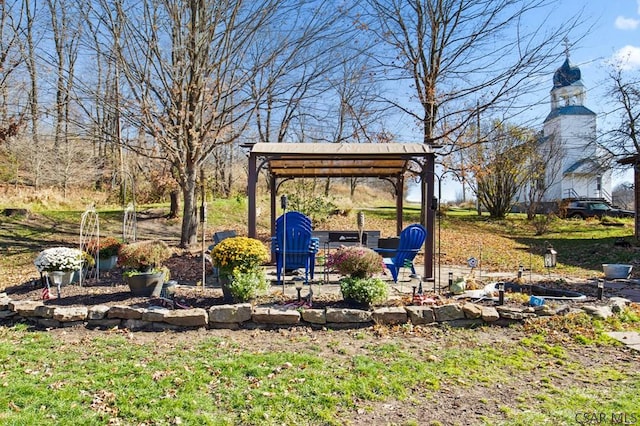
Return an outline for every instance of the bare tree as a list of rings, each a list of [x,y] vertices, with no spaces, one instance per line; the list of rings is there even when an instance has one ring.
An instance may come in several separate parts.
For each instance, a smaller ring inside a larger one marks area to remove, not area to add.
[[[21,45],[22,54],[29,78],[28,89],[28,106],[31,135],[33,149],[29,158],[33,176],[33,183],[36,190],[39,188],[42,177],[42,166],[44,159],[43,153],[40,147],[40,110],[38,80],[38,72],[39,68],[36,58],[37,53],[36,51],[37,43],[35,31],[37,27],[37,3],[32,4],[31,0],[23,0],[22,5],[23,9],[21,13],[24,15],[26,25],[24,39]]]
[[[536,78],[542,74],[562,55],[559,45],[568,32],[575,29],[580,21],[579,15],[566,21],[558,28],[542,27],[543,19],[530,17],[535,13],[554,13],[549,7],[553,1],[540,0],[367,0],[360,21],[387,49],[375,52],[387,85],[392,84],[396,93],[399,87],[409,88],[406,92],[386,97],[385,101],[415,121],[422,134],[421,141],[426,144],[438,145],[446,138],[454,142],[444,147],[444,155],[459,149],[456,134],[463,135],[465,127],[472,123],[479,113],[491,109],[511,110],[513,115],[527,106],[516,104],[520,96],[536,89]],[[432,195],[433,187],[422,180],[422,210],[426,211],[426,199]],[[435,215],[427,211],[426,225],[433,228]],[[426,173],[433,173],[427,166]]]
[[[611,154],[618,157],[626,157],[634,155],[640,155],[640,74],[635,74],[626,71],[624,66],[617,64],[610,69],[609,74],[610,87],[609,94],[612,100],[614,107],[610,114],[617,117],[618,125],[606,133],[607,145]]]
[[[618,158],[622,164],[634,166],[635,204],[635,237],[640,239],[640,104],[640,81],[639,74],[626,69],[623,63],[613,64],[609,72],[610,89],[609,94],[614,105],[611,115],[616,116],[618,125],[604,135],[607,139],[606,147],[613,158]]]
[[[49,61],[56,68],[55,76],[56,80],[55,87],[55,136],[54,143],[56,148],[67,141],[69,131],[71,94],[74,82],[74,69],[78,54],[78,43],[81,27],[79,23],[83,19],[77,12],[74,2],[67,0],[47,0],[50,15],[52,34],[54,46],[54,54],[49,56]]]
[[[538,18],[535,25],[528,25],[530,16],[535,13],[554,13],[549,7],[554,3],[548,0],[393,0],[387,1],[367,0],[374,14],[368,27],[388,48],[389,56],[379,56],[380,65],[386,70],[385,78],[413,89],[406,94],[418,101],[408,103],[397,97],[385,99],[413,119],[421,126],[424,143],[435,144],[449,134],[474,121],[478,111],[518,106],[513,102],[516,97],[536,89],[536,78],[547,73],[548,68],[564,54],[558,47],[569,31],[575,30],[580,20],[579,15],[568,20],[559,28],[545,27],[543,32]]]
[[[529,176],[527,167],[537,146],[536,133],[526,129],[497,122],[493,124],[492,129],[486,133],[483,144],[474,144],[468,149],[467,169],[472,171],[476,181],[471,186],[481,204],[489,211],[490,217],[495,218],[503,218],[510,210],[513,204],[514,197],[527,181]]]
[[[623,182],[615,186],[612,193],[613,204],[623,209],[634,209],[634,187],[633,183],[629,182]]]
[[[198,225],[196,195],[198,173],[203,164],[218,146],[233,143],[245,129],[255,107],[255,93],[250,93],[249,85],[260,68],[260,64],[248,60],[248,53],[260,35],[260,30],[275,18],[284,20],[288,12],[294,13],[296,4],[273,0],[262,0],[257,2],[193,0],[187,1],[171,0],[119,1],[109,2],[101,2],[101,15],[115,38],[115,28],[118,28],[118,64],[127,83],[127,90],[122,96],[121,117],[131,125],[141,127],[147,136],[140,145],[128,144],[128,148],[145,155],[165,157],[172,165],[183,194],[183,213],[180,245],[187,247],[196,241]],[[262,59],[262,63],[269,63],[287,43],[283,44]]]
[[[525,182],[523,194],[527,213],[527,218],[532,221],[538,212],[546,193],[558,180],[561,176],[561,171],[562,159],[564,154],[561,144],[556,141],[555,134],[541,140],[542,135],[538,135],[536,146],[530,150],[529,158],[525,165]]]
[[[295,134],[290,127],[294,126],[319,129],[322,125],[327,114],[326,108],[320,107],[327,104],[331,85],[328,81],[333,71],[341,67],[344,62],[355,57],[360,50],[350,47],[356,32],[351,26],[342,24],[347,15],[330,0],[310,1],[297,1],[298,7],[288,17],[288,25],[284,28],[276,21],[260,29],[260,35],[250,53],[250,57],[257,71],[251,83],[252,92],[256,105],[255,120],[258,140],[262,142],[274,142],[279,143],[295,139]],[[329,141],[328,132],[318,132],[320,140]]]

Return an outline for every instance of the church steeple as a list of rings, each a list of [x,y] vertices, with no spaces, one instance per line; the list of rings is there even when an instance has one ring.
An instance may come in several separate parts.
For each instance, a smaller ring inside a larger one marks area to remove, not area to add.
[[[551,91],[551,109],[552,113],[558,109],[571,106],[583,106],[585,98],[585,89],[581,80],[581,72],[579,67],[571,65],[569,58],[569,42],[566,37],[564,40],[565,52],[566,57],[564,63],[555,72],[553,78],[553,87]]]

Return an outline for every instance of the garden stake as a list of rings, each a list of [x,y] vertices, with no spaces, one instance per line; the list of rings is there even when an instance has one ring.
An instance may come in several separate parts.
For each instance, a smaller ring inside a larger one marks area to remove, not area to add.
[[[286,270],[286,245],[287,233],[286,222],[287,202],[287,198],[286,194],[281,196],[281,207],[283,210],[283,230],[282,253],[282,283],[283,297],[285,294]]]

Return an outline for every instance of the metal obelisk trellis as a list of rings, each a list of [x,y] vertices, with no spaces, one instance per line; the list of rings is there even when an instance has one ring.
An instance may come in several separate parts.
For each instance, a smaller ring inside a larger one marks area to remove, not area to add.
[[[99,258],[98,254],[100,234],[99,227],[99,218],[94,206],[92,206],[82,214],[80,229],[80,250],[89,254],[94,257],[95,263],[93,266],[84,266],[79,272],[79,285],[82,286],[84,279],[89,279],[94,278],[99,281]]]
[[[136,207],[135,200],[135,189],[134,180],[130,173],[124,171],[114,173],[112,181],[112,186],[120,185],[120,193],[123,210],[122,238],[123,242],[128,243],[135,242],[137,237]],[[132,200],[127,203],[128,199]],[[130,190],[130,198],[128,193]]]
[[[123,219],[122,238],[125,243],[135,242],[137,237],[137,226],[135,204],[131,201],[127,206],[124,211]]]

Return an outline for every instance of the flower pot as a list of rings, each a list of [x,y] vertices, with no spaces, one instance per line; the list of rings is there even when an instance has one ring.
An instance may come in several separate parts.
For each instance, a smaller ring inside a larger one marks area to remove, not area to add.
[[[130,276],[123,277],[129,286],[130,290],[133,296],[150,297],[159,297],[161,293],[164,281],[164,275],[163,271],[158,273],[142,273]]]
[[[112,256],[104,258],[100,257],[98,263],[98,267],[100,271],[106,271],[111,270],[116,266],[118,258],[116,254]]]
[[[353,298],[349,297],[344,297],[343,295],[343,299],[348,305],[348,306],[355,309],[368,310],[371,308],[371,304],[366,302],[362,302],[358,301]]]

